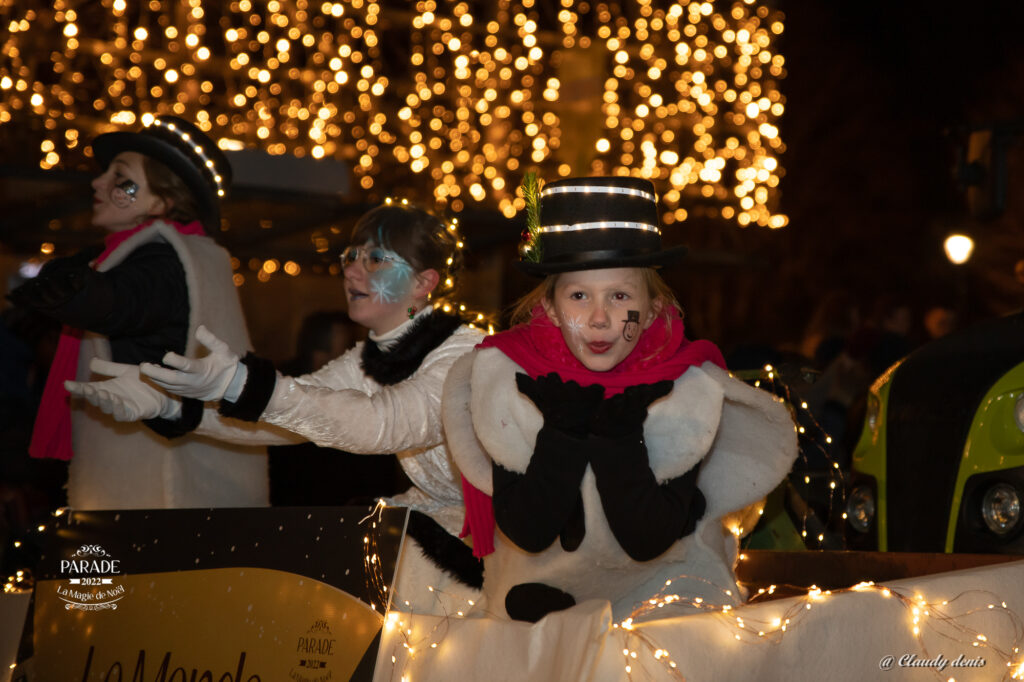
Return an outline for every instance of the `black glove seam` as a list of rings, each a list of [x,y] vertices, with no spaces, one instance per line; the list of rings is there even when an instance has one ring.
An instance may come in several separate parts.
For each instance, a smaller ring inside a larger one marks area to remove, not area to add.
[[[250,352],[240,360],[248,368],[248,375],[240,395],[236,401],[220,400],[218,409],[219,413],[224,416],[252,422],[257,422],[271,399],[277,381],[277,372],[272,362],[268,359],[257,357]]]

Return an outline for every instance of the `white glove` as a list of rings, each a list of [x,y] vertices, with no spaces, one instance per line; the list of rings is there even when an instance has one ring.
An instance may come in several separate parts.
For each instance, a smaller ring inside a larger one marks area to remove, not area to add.
[[[203,358],[190,359],[170,351],[163,357],[163,363],[175,369],[170,369],[150,363],[140,363],[140,371],[159,386],[174,394],[206,401],[217,401],[224,397],[240,365],[239,358],[226,344],[203,326],[199,326],[195,335],[196,339],[211,352]]]
[[[115,378],[92,382],[65,381],[64,386],[72,395],[82,397],[105,413],[113,416],[116,421],[127,422],[159,417],[173,420],[179,418],[181,411],[181,402],[142,380],[137,365],[110,362],[94,357],[90,363],[90,369],[95,373]]]

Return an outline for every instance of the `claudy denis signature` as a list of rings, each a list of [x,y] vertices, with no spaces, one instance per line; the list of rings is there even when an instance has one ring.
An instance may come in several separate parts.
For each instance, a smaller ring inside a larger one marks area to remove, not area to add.
[[[987,661],[983,657],[968,658],[962,654],[951,660],[940,654],[933,658],[922,658],[914,654],[904,654],[899,656],[885,655],[879,660],[879,669],[885,671],[895,668],[933,668],[940,673],[947,668],[981,668],[986,666]]]

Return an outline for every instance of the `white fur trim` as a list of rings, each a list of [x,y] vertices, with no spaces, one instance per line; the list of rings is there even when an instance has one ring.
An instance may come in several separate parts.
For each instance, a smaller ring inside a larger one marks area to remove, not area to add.
[[[470,409],[477,438],[491,459],[511,471],[524,473],[532,457],[537,434],[543,425],[543,417],[537,407],[516,388],[515,374],[525,371],[498,349],[491,347],[476,351],[470,379]]]
[[[144,244],[161,239],[174,248],[182,265],[185,275],[189,299],[189,319],[185,352],[186,357],[196,357],[198,343],[195,337],[195,330],[204,320],[207,327],[239,354],[251,349],[250,343],[240,305],[221,305],[218,310],[205,310],[213,299],[207,293],[211,291],[225,292],[228,297],[233,292],[237,301],[237,295],[229,267],[225,269],[221,263],[229,260],[227,252],[209,237],[193,235],[183,235],[170,223],[158,219],[123,241],[95,268],[100,272],[106,272],[123,262],[131,253]]]
[[[457,360],[450,369],[445,381],[441,406],[442,412],[442,420],[446,439],[455,465],[472,485],[488,495],[493,493],[490,459],[477,438],[474,430],[472,414],[470,408],[470,377],[477,351],[471,351]]]
[[[644,426],[644,433],[651,468],[660,484],[686,473],[704,457],[711,447],[720,424],[724,390],[699,367],[691,367],[676,379],[671,394],[651,404]]]
[[[711,453],[698,478],[698,484],[707,496],[706,518],[721,517],[744,508],[767,495],[786,475],[798,454],[797,433],[789,411],[781,400],[765,391],[747,385],[711,363],[705,363],[702,369],[724,389],[725,399],[721,422]]]

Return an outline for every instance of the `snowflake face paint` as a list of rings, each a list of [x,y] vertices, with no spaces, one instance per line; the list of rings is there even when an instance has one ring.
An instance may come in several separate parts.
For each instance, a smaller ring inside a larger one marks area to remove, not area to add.
[[[583,323],[581,318],[577,316],[566,316],[563,321],[570,332],[575,335],[581,335],[583,328]]]
[[[349,247],[342,255],[345,292],[348,307],[347,311],[351,319],[378,334],[386,333],[408,318],[408,306],[419,304],[412,297],[420,281],[412,265],[397,253],[369,241],[360,246]]]
[[[411,289],[413,281],[413,267],[396,253],[379,247],[372,247],[363,262],[368,274],[368,280],[373,300],[377,302],[394,303],[408,294]],[[370,265],[365,265],[368,260]]]
[[[585,351],[585,343],[583,333],[583,320],[578,316],[569,315],[563,318],[564,327],[567,331],[568,337],[572,338],[575,342],[576,348],[577,357]]]
[[[623,321],[625,323],[623,328],[622,337],[627,343],[634,341],[640,330],[640,315],[639,311],[633,310],[627,310],[627,319]]]
[[[129,180],[125,180],[111,187],[109,196],[112,203],[119,208],[127,208],[136,202],[139,186],[133,181]]]

